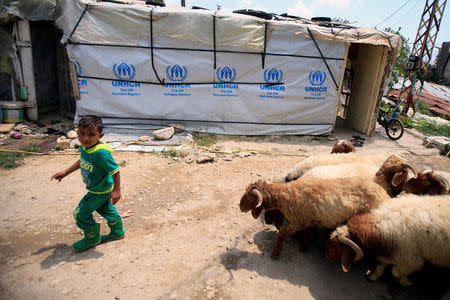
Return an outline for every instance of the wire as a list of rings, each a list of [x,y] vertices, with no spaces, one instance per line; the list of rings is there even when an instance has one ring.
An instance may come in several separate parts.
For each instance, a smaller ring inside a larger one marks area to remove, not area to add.
[[[393,27],[394,27],[405,19],[417,5],[418,4],[420,0],[417,0],[412,6],[410,10],[397,22],[390,26]],[[411,44],[413,44],[412,42]]]
[[[407,0],[404,4],[389,16],[382,21],[377,24],[374,26],[372,27],[375,28],[379,25],[386,21],[386,20],[390,18],[395,14],[407,4],[410,0]]]

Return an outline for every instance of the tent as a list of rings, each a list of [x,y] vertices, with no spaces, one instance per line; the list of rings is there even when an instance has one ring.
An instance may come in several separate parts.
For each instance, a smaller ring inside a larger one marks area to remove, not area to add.
[[[349,126],[370,136],[375,127],[378,103],[389,78],[391,69],[400,47],[400,38],[395,34],[328,21],[315,21],[288,16],[273,16],[269,19],[235,13],[183,8],[167,8],[136,3],[122,4],[81,0],[61,0],[56,2],[48,1],[46,5],[41,2],[33,9],[28,5],[10,5],[10,13],[24,18],[24,6],[28,7],[27,12],[50,18],[62,33],[61,41],[74,68],[72,79],[76,78],[79,98],[76,102],[75,123],[81,115],[96,114],[102,117],[106,126],[122,128],[145,128],[150,125],[166,126],[172,123],[182,123],[189,129],[198,129],[223,134],[260,135],[273,134],[302,134],[315,135],[330,134],[338,118],[343,118]]]

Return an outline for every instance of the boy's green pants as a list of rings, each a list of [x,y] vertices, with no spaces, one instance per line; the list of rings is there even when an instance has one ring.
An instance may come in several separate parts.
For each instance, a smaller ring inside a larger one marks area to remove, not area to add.
[[[110,193],[102,194],[93,194],[88,192],[82,199],[78,205],[74,212],[74,217],[77,225],[80,229],[85,230],[89,229],[95,226],[95,222],[92,215],[95,210],[103,217],[107,219],[107,221],[113,221],[117,220],[121,218],[116,209],[109,200]]]

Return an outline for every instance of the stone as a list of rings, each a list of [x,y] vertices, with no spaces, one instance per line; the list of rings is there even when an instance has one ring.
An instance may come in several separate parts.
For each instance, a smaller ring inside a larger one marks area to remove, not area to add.
[[[70,142],[71,140],[66,138],[65,136],[62,136],[57,139],[57,143],[56,148],[60,150],[70,149]]]
[[[71,140],[70,141],[70,148],[77,148],[81,147],[81,144],[78,139],[73,139]]]
[[[141,136],[137,139],[139,140],[137,141],[146,142],[150,140],[150,137],[148,136]]]
[[[156,140],[167,140],[171,138],[174,134],[175,133],[175,129],[173,127],[169,127],[163,129],[157,130],[153,132],[153,138]]]
[[[180,133],[186,131],[186,127],[184,125],[180,124],[170,124],[169,126],[173,127],[175,132],[176,133]]]
[[[70,139],[77,139],[78,135],[77,137],[77,132],[75,130],[71,130],[67,133],[67,137]]]
[[[196,159],[196,162],[199,164],[210,162],[214,162],[215,158],[215,155],[211,154],[205,154],[201,156]]]

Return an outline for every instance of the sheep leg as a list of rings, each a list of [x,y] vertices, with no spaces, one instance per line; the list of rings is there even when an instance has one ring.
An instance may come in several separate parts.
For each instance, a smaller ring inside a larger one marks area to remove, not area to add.
[[[401,269],[398,265],[394,265],[392,268],[392,275],[395,277],[399,284],[400,284],[407,287],[407,286],[411,286],[413,283],[410,281],[409,281],[407,276],[413,272],[416,271],[411,268],[406,267],[402,268]],[[420,267],[416,268],[419,269],[420,269]]]
[[[304,228],[306,229],[296,232],[293,236],[294,238],[299,240],[300,241],[299,250],[300,252],[304,252],[308,251],[310,247],[309,236],[309,228]]]
[[[373,273],[368,272],[369,277],[368,278],[373,281],[375,281],[380,277],[382,276],[384,272],[387,265],[388,264],[382,263],[380,262],[376,267]]]
[[[276,238],[271,257],[274,259],[278,258],[280,254],[284,240],[286,237],[291,235],[299,230],[299,228],[291,223],[292,224],[290,224],[286,226],[282,226],[277,234]]]

